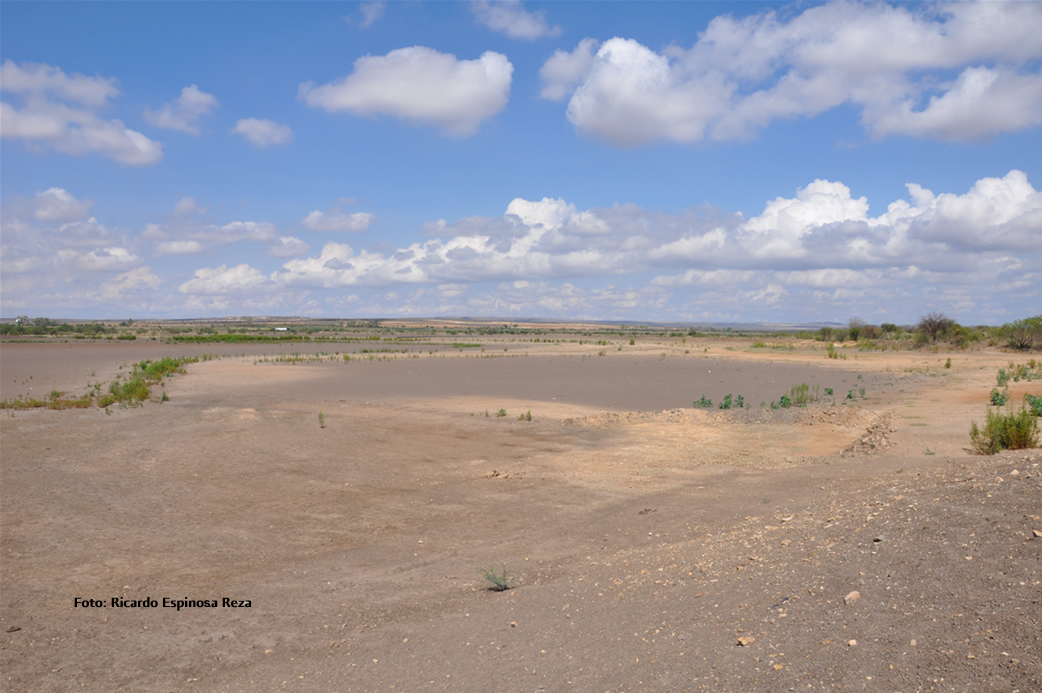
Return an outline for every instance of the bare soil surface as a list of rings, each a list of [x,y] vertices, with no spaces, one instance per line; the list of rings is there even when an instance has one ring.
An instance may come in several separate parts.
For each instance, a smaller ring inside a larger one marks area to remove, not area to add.
[[[788,350],[753,349],[740,340],[702,341],[675,348],[649,343],[623,349],[559,344],[489,345],[488,351],[411,354],[271,364],[279,345],[4,344],[0,350],[0,398],[70,391],[113,378],[138,359],[210,353],[223,354],[164,382],[171,401],[127,409],[0,411],[0,688],[12,691],[392,691],[497,689],[512,691],[1041,691],[1042,680],[1042,450],[979,457],[967,452],[970,421],[982,421],[996,371],[1014,356],[999,352],[863,352],[832,360],[808,345]],[[803,381],[824,396],[807,407],[772,410],[769,404]],[[492,592],[479,569],[505,567],[516,581],[508,591]],[[718,405],[726,394],[743,395],[749,410],[693,409],[702,394]],[[213,600],[218,606],[163,607],[164,600]],[[1042,385],[1011,382],[1015,402]],[[156,606],[115,606],[112,600],[155,600]],[[75,606],[75,599],[97,600],[105,606]],[[305,355],[336,348],[305,345]]]

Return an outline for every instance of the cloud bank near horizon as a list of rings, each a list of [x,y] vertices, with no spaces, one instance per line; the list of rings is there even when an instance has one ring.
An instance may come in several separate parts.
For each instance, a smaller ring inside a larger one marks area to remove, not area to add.
[[[1005,322],[1042,306],[1038,268],[1042,265],[1042,197],[1023,172],[1014,169],[1001,178],[981,178],[967,192],[934,192],[909,182],[907,199],[892,201],[882,213],[872,217],[868,201],[839,181],[813,180],[790,196],[770,199],[755,217],[699,206],[672,215],[630,204],[583,210],[563,199],[512,200],[502,215],[426,223],[416,242],[386,251],[361,246],[377,216],[367,212],[344,213],[340,207],[301,213],[302,221],[287,231],[270,222],[246,220],[215,221],[194,198],[181,198],[163,220],[137,231],[113,229],[98,221],[94,203],[57,187],[5,202],[2,212],[3,314],[37,311],[64,317],[99,315],[166,316],[274,313],[345,316],[443,315],[449,314],[649,320],[779,320],[844,319],[852,315],[891,321],[908,321],[939,306],[967,323]],[[228,261],[232,248],[249,247],[278,265]]]

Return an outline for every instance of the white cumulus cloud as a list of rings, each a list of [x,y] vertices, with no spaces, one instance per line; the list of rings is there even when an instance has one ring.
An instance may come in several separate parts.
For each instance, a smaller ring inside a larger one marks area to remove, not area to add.
[[[317,86],[310,81],[300,85],[298,97],[310,106],[333,112],[346,112],[362,116],[388,115],[409,121],[431,125],[452,136],[461,137],[474,134],[482,122],[503,110],[509,98],[513,66],[504,55],[489,51],[476,60],[459,60],[454,55],[442,53],[427,47],[415,46],[391,51],[385,56],[363,56],[355,61],[353,73],[328,84]]]
[[[353,213],[344,213],[337,206],[326,212],[316,210],[311,212],[302,220],[301,225],[309,230],[327,232],[359,232],[367,230],[376,217],[372,214],[363,212]]]
[[[152,166],[162,159],[162,144],[126,127],[119,119],[104,120],[96,114],[99,109],[107,107],[118,92],[113,78],[89,77],[79,74],[67,75],[60,68],[44,64],[24,63],[20,65],[7,59],[0,68],[0,90],[18,95],[22,102],[21,108],[6,101],[0,102],[0,136],[45,145],[58,152],[70,155],[97,153],[130,166]]]
[[[182,88],[181,95],[171,103],[164,104],[157,112],[147,108],[142,115],[146,121],[159,128],[176,130],[195,135],[200,135],[199,121],[201,117],[208,114],[219,105],[217,99],[211,94],[201,91],[196,84]]]
[[[1042,5],[1035,3],[959,3],[901,6],[847,2],[815,6],[789,17],[770,10],[740,19],[727,15],[714,18],[691,48],[671,46],[659,53],[631,39],[614,37],[599,45],[587,38],[572,52],[557,51],[542,67],[543,97],[560,100],[570,93],[567,116],[580,133],[596,136],[619,146],[634,146],[663,139],[682,143],[749,138],[778,118],[810,117],[845,104],[860,109],[863,127],[874,137],[901,134],[946,140],[975,140],[1042,125],[1042,77],[1037,64],[1042,55]]]
[[[235,127],[230,132],[241,135],[252,145],[258,148],[266,148],[272,145],[285,144],[293,141],[294,133],[289,126],[265,119],[247,118],[238,120]]]
[[[266,292],[276,288],[271,279],[258,270],[244,263],[230,268],[223,264],[215,268],[202,268],[195,271],[193,278],[181,285],[178,289],[179,293],[204,296]]]
[[[556,36],[561,34],[562,30],[559,26],[551,27],[547,24],[544,11],[532,12],[527,11],[520,0],[479,0],[471,3],[470,7],[479,23],[493,30],[504,34],[511,38],[531,40],[546,36]]]

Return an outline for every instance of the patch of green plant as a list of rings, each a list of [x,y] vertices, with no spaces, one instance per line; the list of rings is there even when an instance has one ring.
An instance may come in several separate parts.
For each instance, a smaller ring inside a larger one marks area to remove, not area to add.
[[[1025,401],[1029,410],[1033,412],[1035,416],[1042,417],[1042,397],[1037,396],[1030,394],[1025,394]]]
[[[499,409],[496,415],[498,417],[506,417],[508,412],[504,409],[506,408],[503,408]]]
[[[719,407],[721,410],[731,409],[732,405],[732,396],[729,392],[724,398]]]
[[[693,407],[698,408],[713,408],[713,404],[712,400],[702,395],[701,398],[693,403]]]
[[[779,408],[790,408],[793,403],[791,398],[787,395],[782,395],[778,401]]]
[[[946,362],[944,366],[945,369],[950,369],[952,366],[951,357],[947,358]]]
[[[521,421],[531,421],[532,419],[530,410],[526,412],[519,415],[518,420]]]
[[[1008,390],[1000,391],[997,389],[993,389],[990,394],[990,404],[997,406],[1003,406],[1008,402],[1009,396]]]
[[[824,391],[827,396],[833,396],[834,392],[833,388],[825,388]]]
[[[799,407],[803,407],[810,403],[816,402],[820,400],[819,390],[819,386],[814,386],[813,391],[806,382],[794,385],[790,389],[789,397],[792,403]]]
[[[996,380],[999,387],[1003,387],[1010,381],[1011,375],[1004,368],[1000,368],[998,372]]]
[[[768,346],[766,342],[761,340],[756,341],[752,343],[752,348],[765,348]]]
[[[318,414],[318,419],[320,426],[323,430],[326,426],[324,414],[320,411]]]
[[[854,390],[849,390],[846,397],[846,400],[854,400],[855,398]]]
[[[498,592],[508,590],[513,586],[516,581],[516,577],[505,567],[505,564],[501,564],[499,571],[493,566],[479,569],[480,574],[491,584],[489,590]]]
[[[1031,409],[1022,408],[1014,411],[1004,413],[991,410],[986,411],[986,421],[982,430],[975,421],[971,424],[970,435],[971,445],[978,454],[991,455],[1007,449],[1022,449],[1038,447],[1038,418]]]
[[[477,348],[483,346],[478,343],[466,343],[454,342],[451,347],[455,349],[472,348]]]

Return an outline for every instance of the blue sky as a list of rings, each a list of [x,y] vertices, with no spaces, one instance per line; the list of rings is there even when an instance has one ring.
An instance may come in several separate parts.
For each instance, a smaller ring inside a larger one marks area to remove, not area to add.
[[[4,2],[0,5],[1,315],[116,318],[294,315],[337,317],[482,316],[657,321],[913,321],[929,311],[942,311],[966,324],[999,323],[1041,312],[1042,272],[1042,3],[938,4],[635,2],[108,3]]]

